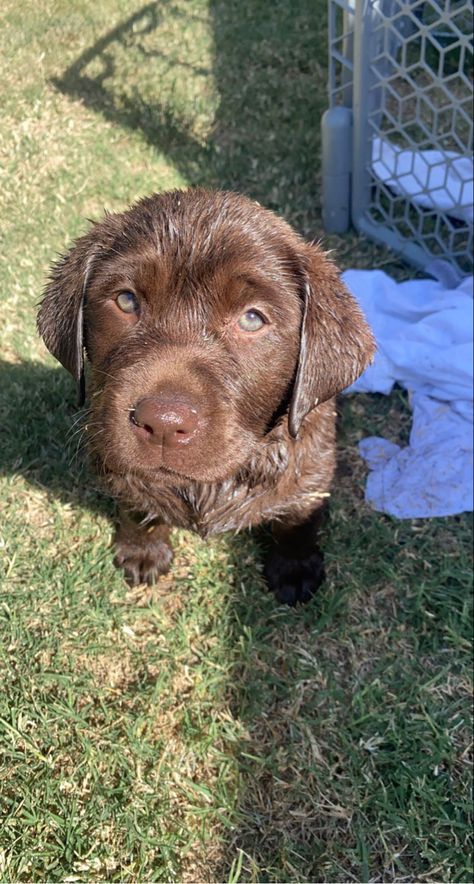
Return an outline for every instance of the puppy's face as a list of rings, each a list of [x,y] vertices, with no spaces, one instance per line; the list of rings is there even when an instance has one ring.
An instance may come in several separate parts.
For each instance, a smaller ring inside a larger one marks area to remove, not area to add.
[[[134,473],[164,482],[218,481],[232,475],[252,457],[278,419],[288,419],[290,433],[295,437],[307,412],[348,384],[360,373],[372,351],[372,341],[361,315],[322,252],[305,244],[282,220],[241,196],[197,190],[151,197],[121,215],[110,216],[93,228],[55,268],[40,310],[39,327],[49,348],[78,378],[81,372],[82,335],[92,368],[91,391],[90,443],[95,456],[108,471]]]
[[[252,243],[240,235],[236,244],[213,240],[208,253],[199,247],[200,229],[183,231],[193,242],[193,251],[190,255],[187,242],[182,242],[175,250],[162,241],[159,250],[151,247],[150,238],[124,239],[125,251],[102,259],[88,286],[84,319],[87,351],[93,368],[91,436],[96,454],[99,450],[109,469],[161,473],[163,478],[214,481],[231,474],[248,459],[272,425],[293,381],[298,357],[302,306],[295,280],[278,266],[278,281],[270,280],[282,258],[275,252],[263,264],[252,252]]]

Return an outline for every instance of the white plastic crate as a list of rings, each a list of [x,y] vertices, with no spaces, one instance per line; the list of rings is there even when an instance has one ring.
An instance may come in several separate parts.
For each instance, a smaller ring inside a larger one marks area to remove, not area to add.
[[[351,221],[359,231],[380,242],[385,243],[419,268],[424,268],[436,257],[445,258],[465,274],[472,270],[473,201],[472,46],[473,0],[329,0],[329,111],[323,116],[323,218],[327,231],[342,233]]]

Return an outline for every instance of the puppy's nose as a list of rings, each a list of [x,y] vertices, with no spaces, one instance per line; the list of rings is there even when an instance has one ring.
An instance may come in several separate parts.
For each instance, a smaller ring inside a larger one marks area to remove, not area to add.
[[[130,413],[130,419],[140,436],[151,443],[164,446],[168,448],[176,448],[190,442],[197,428],[199,416],[197,408],[189,401],[180,397],[163,397],[158,395],[142,398]]]

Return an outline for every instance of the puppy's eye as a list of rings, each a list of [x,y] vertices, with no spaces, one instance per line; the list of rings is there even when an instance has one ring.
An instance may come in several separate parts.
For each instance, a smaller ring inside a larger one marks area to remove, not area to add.
[[[116,302],[121,311],[128,314],[137,313],[139,310],[139,305],[138,300],[134,294],[130,292],[122,292],[116,297]]]
[[[251,309],[245,312],[239,319],[237,324],[242,331],[247,332],[255,332],[261,329],[265,323],[265,320],[259,312]]]

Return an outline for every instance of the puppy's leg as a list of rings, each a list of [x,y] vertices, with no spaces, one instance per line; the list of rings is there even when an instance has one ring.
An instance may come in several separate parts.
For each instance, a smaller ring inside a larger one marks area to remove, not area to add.
[[[318,546],[319,533],[325,510],[324,505],[312,512],[303,522],[295,523],[294,518],[290,521],[272,522],[272,547],[267,559],[264,572],[269,588],[280,602],[290,605],[308,602],[325,577],[323,554]]]
[[[151,585],[157,582],[159,576],[167,573],[172,563],[173,553],[169,540],[170,528],[163,524],[154,521],[144,524],[140,521],[141,517],[121,508],[119,514],[119,522],[114,540],[116,548],[114,564],[123,569],[126,581],[132,586],[144,583]]]

